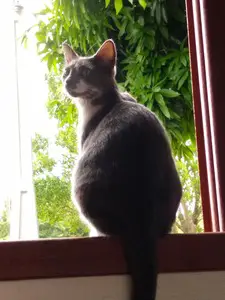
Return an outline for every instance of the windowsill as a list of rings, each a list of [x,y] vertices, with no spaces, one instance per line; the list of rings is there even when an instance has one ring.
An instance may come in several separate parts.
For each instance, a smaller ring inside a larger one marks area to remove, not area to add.
[[[0,271],[0,280],[15,280],[45,278],[70,277],[97,276],[120,274],[126,274],[126,266],[118,240],[111,238],[77,238],[73,239],[60,239],[29,241],[9,242],[0,242],[0,249],[1,266]],[[209,234],[176,235],[170,235],[159,242],[158,255],[159,253],[159,273],[208,271],[218,271],[225,270],[225,234],[221,233],[215,234]]]

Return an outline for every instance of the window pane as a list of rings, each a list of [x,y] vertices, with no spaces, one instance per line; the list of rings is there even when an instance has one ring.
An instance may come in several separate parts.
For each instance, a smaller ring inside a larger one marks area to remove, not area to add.
[[[79,236],[87,236],[89,230],[80,218],[71,200],[71,172],[77,152],[76,128],[77,124],[77,110],[62,93],[61,74],[63,58],[59,48],[65,39],[77,46],[81,54],[93,54],[106,35],[114,38],[118,47],[118,64],[117,79],[120,87],[129,91],[142,103],[154,111],[166,127],[170,139],[183,187],[183,199],[177,214],[177,219],[172,231],[178,233],[203,232],[203,221],[199,183],[198,162],[194,128],[190,70],[185,12],[185,1],[180,1],[174,6],[160,2],[154,7],[147,7],[145,13],[138,6],[130,8],[130,4],[117,16],[113,6],[105,9],[105,1],[85,2],[74,7],[62,6],[64,2],[56,1],[23,1],[24,9],[17,23],[17,37],[21,37],[25,30],[34,24],[39,24],[27,33],[21,46],[21,40],[17,42],[18,83],[19,90],[20,118],[20,132],[18,128],[17,95],[11,94],[15,111],[14,134],[11,142],[18,146],[13,152],[15,164],[9,169],[6,164],[6,169],[12,171],[16,167],[15,183],[10,185],[11,206],[11,238],[37,238]],[[36,18],[32,13],[42,8],[44,3],[50,5]],[[10,161],[10,145],[7,145],[5,157]],[[10,73],[15,73],[15,63],[13,60]],[[13,45],[13,26],[11,26],[11,45]],[[2,225],[4,213],[0,223],[0,229],[7,225]],[[9,184],[10,178],[2,180]],[[39,50],[39,56],[36,50],[37,45]],[[15,74],[14,88],[17,78]],[[11,194],[14,187],[16,193]]]

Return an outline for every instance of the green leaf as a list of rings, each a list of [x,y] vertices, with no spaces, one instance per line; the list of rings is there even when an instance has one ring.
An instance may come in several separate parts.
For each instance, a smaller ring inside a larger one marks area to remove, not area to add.
[[[150,93],[148,96],[147,106],[151,111],[154,101],[153,93]]]
[[[115,1],[114,4],[116,10],[116,14],[118,14],[121,10],[123,6],[123,0],[113,0]]]
[[[182,63],[186,68],[187,65],[187,61],[185,56],[183,54],[180,58],[180,59]]]
[[[78,17],[76,10],[74,10],[73,15],[73,19],[75,24],[78,30],[79,28],[80,30],[80,25]]]
[[[138,19],[138,23],[142,26],[144,26],[145,21],[144,23],[144,17],[142,16],[141,15]]]
[[[116,15],[112,16],[112,18],[116,26],[119,30],[121,30],[121,26],[116,16],[114,16]]]
[[[156,93],[155,96],[155,98],[163,114],[169,119],[170,119],[170,114],[168,108],[165,103],[163,96],[160,93]]]
[[[159,26],[161,22],[161,7],[159,2],[156,7],[156,21]]]
[[[184,87],[181,88],[181,93],[182,93],[184,98],[192,105],[192,100],[191,93],[189,93],[189,91]]]
[[[132,4],[133,4],[133,0],[127,0]]]
[[[162,17],[165,23],[168,23],[167,10],[166,12],[165,6],[163,3],[161,9]]]
[[[46,40],[46,36],[43,34],[39,32],[35,32],[37,33],[35,35],[37,40],[41,42],[44,42]]]
[[[178,83],[178,90],[181,88],[188,77],[189,76],[189,72],[187,70],[180,79]]]
[[[174,128],[175,129],[171,130],[172,135],[178,139],[178,140],[182,140],[183,139],[181,134],[180,131]]]
[[[54,63],[54,56],[53,55],[49,55],[47,63],[48,67],[48,69],[50,72],[52,68]]]
[[[105,0],[105,7],[109,7],[107,6],[109,5],[111,0]]]
[[[126,29],[127,23],[128,22],[124,21],[121,26],[118,37],[120,38],[120,37],[124,35]]]
[[[157,0],[156,0],[152,3],[151,12],[151,13],[152,18],[154,16],[157,4]]]
[[[168,98],[174,98],[179,96],[180,94],[177,92],[171,89],[161,89],[160,93],[164,96]]]
[[[154,93],[158,93],[161,89],[160,87],[156,86],[152,88],[152,90]]]
[[[159,29],[163,37],[164,37],[167,41],[169,37],[168,28],[164,26],[161,26]]]
[[[145,9],[147,5],[147,4],[146,0],[139,0],[139,4]]]

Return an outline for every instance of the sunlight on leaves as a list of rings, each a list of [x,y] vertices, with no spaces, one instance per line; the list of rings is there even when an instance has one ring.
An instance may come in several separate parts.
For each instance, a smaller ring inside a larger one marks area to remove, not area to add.
[[[114,3],[116,11],[116,14],[118,14],[121,10],[123,6],[123,0],[114,0],[115,2]]]
[[[111,0],[105,0],[105,7],[109,7],[107,6],[109,5]]]
[[[139,0],[139,4],[145,9],[147,5],[147,4],[146,0]]]

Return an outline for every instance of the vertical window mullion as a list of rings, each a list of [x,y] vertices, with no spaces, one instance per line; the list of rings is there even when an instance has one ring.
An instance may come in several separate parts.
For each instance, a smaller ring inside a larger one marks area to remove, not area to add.
[[[205,61],[206,77],[206,85],[208,97],[209,109],[210,126],[212,134],[212,145],[213,161],[215,173],[216,193],[219,221],[219,227],[220,231],[225,231],[225,128],[225,91],[224,87],[225,69],[225,36],[223,32],[225,25],[225,1],[223,0],[213,1],[206,0],[202,1],[199,1],[202,23],[203,39],[203,45]]]
[[[193,95],[194,110],[196,131],[196,136],[198,151],[199,165],[200,177],[201,193],[205,231],[212,231],[214,232],[219,231],[218,212],[216,197],[215,176],[212,149],[212,142],[209,118],[208,101],[207,96],[205,66],[204,63],[204,55],[202,37],[202,30],[201,25],[200,10],[198,1],[186,0],[187,16],[188,23],[189,45],[191,64]]]

